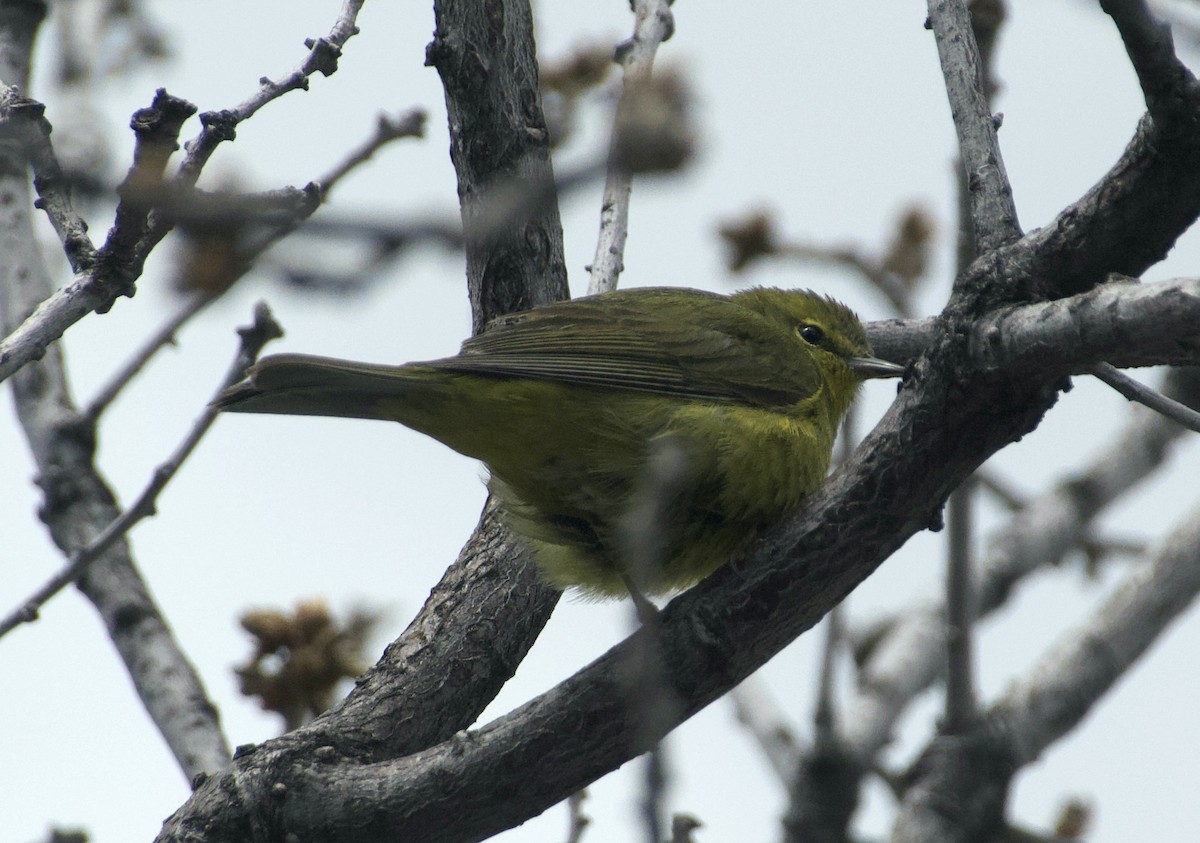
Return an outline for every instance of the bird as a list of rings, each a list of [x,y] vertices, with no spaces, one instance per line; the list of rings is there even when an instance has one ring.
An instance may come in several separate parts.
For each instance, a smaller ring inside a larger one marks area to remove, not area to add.
[[[796,509],[827,475],[837,429],[863,379],[902,375],[904,367],[873,357],[862,324],[850,307],[811,291],[756,287],[726,295],[678,287],[643,287],[583,297],[498,317],[450,358],[399,365],[380,365],[291,353],[264,357],[213,403],[224,412],[352,417],[400,422],[484,463],[507,525],[527,543],[545,579],[559,590],[574,589],[584,598],[632,597],[641,611],[651,595],[668,595],[691,586],[745,551],[757,535]],[[654,554],[642,555],[635,570],[628,526],[640,492],[658,488],[650,530]],[[662,453],[674,456],[672,481],[654,485],[650,470]]]

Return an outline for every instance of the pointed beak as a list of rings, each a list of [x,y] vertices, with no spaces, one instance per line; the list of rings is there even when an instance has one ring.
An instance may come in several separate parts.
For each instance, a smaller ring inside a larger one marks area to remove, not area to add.
[[[846,360],[852,370],[864,379],[900,377],[904,374],[907,368],[875,357],[853,357]]]

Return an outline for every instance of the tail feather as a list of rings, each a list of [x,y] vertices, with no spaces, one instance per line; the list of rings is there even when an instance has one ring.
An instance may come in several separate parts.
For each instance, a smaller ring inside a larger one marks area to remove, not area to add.
[[[213,403],[222,411],[235,412],[305,415],[379,419],[396,418],[387,408],[395,406],[398,395],[412,379],[411,367],[402,367],[366,364],[307,355],[281,354],[265,358],[251,368],[245,380],[225,390]]]

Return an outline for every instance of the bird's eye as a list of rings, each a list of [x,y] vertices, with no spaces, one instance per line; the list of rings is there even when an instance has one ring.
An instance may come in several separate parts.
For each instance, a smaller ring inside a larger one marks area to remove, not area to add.
[[[821,328],[815,325],[801,323],[798,327],[797,331],[800,337],[812,345],[818,345],[825,339],[825,333]]]

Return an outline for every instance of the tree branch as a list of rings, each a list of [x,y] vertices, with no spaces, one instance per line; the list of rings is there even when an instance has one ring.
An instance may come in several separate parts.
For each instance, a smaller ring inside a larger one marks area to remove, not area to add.
[[[87,234],[87,224],[75,210],[70,198],[68,181],[56,156],[50,137],[52,129],[44,115],[45,105],[20,94],[16,86],[0,88],[0,123],[5,137],[16,141],[32,168],[39,198],[38,207],[45,212],[52,226],[62,242],[64,253],[73,271],[81,272],[91,267],[95,259],[95,248]]]
[[[1200,339],[1193,327],[1200,321],[1200,280],[1187,278],[1146,284],[1115,281],[1065,299],[995,309],[967,326],[967,353],[975,366],[1039,372],[1088,373],[1093,364],[1101,360],[1121,368],[1161,365],[1194,365],[1200,362]],[[918,357],[938,333],[938,318],[883,320],[866,324],[867,334],[876,355],[901,364]]]
[[[988,718],[1004,736],[1014,764],[1022,767],[1036,760],[1047,747],[1073,729],[1127,670],[1142,656],[1179,614],[1191,605],[1200,589],[1200,510],[1192,510],[1158,548],[1131,566],[1128,578],[1082,626],[1069,635],[988,711]]]
[[[218,411],[210,405],[201,414],[183,441],[166,461],[156,468],[150,481],[136,500],[122,511],[85,546],[72,553],[68,565],[40,588],[15,611],[6,617],[0,618],[0,638],[21,624],[35,621],[42,606],[69,584],[78,580],[91,565],[101,558],[139,522],[155,514],[158,497],[198,444],[216,419]],[[242,341],[234,362],[214,394],[214,398],[226,389],[244,378],[247,370],[257,358],[263,346],[269,341],[283,335],[264,303],[256,306],[253,325],[239,330]],[[81,425],[94,426],[96,416],[89,411],[80,416]]]
[[[992,538],[978,578],[977,600],[981,618],[1006,604],[1016,585],[1033,572],[1056,564],[1089,533],[1089,525],[1106,507],[1135,488],[1164,462],[1169,446],[1185,432],[1182,428],[1160,415],[1142,407],[1135,407],[1127,427],[1101,451],[1102,457],[1076,477],[1027,502],[1003,531]],[[944,609],[941,605],[907,610],[897,618],[863,664],[844,730],[844,739],[861,765],[866,766],[891,739],[893,727],[910,701],[941,676]],[[1193,406],[1200,406],[1200,369],[1171,369],[1163,391]]]
[[[1129,400],[1138,402],[1166,416],[1177,423],[1195,432],[1200,432],[1200,413],[1128,377],[1107,363],[1097,363],[1091,369],[1091,374],[1111,387]]]
[[[1138,77],[1150,116],[1161,129],[1170,132],[1193,131],[1196,123],[1194,108],[1189,101],[1194,97],[1195,77],[1176,57],[1170,27],[1156,19],[1143,0],[1101,0],[1100,7],[1111,17],[1119,32],[1132,66]]]
[[[1133,567],[1128,579],[1085,624],[1040,661],[1026,678],[989,709],[979,736],[968,745],[940,736],[933,740],[914,768],[921,773],[905,796],[892,838],[898,841],[942,841],[981,839],[1004,826],[996,807],[1002,805],[1012,775],[1037,759],[1043,750],[1073,729],[1115,683],[1149,647],[1176,616],[1190,605],[1200,590],[1200,517],[1193,511],[1152,557]]]
[[[1017,239],[1021,234],[1011,188],[1004,166],[993,119],[983,88],[984,74],[968,11],[962,0],[928,0],[929,23],[934,32],[971,201],[971,221],[975,230],[976,251],[982,254]]]
[[[153,722],[162,733],[187,778],[219,769],[229,761],[229,751],[219,726],[217,714],[192,666],[179,648],[134,565],[128,545],[121,540],[92,565],[77,585],[98,611]],[[29,441],[45,501],[40,514],[57,546],[68,556],[91,541],[120,514],[113,495],[94,463],[95,432],[75,407],[67,387],[61,347],[40,345],[45,359],[12,378],[18,418]],[[49,295],[52,285],[33,231],[32,206],[26,161],[0,157],[0,296],[0,323],[7,332]],[[22,54],[28,60],[28,46],[35,29],[6,29],[0,39],[0,63],[20,86],[24,86],[29,67],[14,58]]]
[[[451,156],[457,175],[464,235],[466,239],[468,289],[473,313],[473,333],[478,333],[489,320],[499,315],[561,300],[569,296],[557,202],[552,195],[522,216],[497,217],[495,204],[503,205],[514,184],[535,194],[554,184],[548,133],[540,105],[530,12],[526,1],[502,0],[492,16],[485,4],[435,1],[435,36],[427,48],[426,63],[437,68],[446,91],[451,137]]]
[[[1200,132],[1169,131],[1146,116],[1142,119],[1118,162],[1081,198],[1058,214],[1052,222],[1025,237],[1035,258],[1027,267],[1031,293],[1042,298],[1056,298],[1091,289],[1113,272],[1135,277],[1166,257],[1179,235],[1194,223],[1200,208]],[[1189,83],[1176,106],[1194,121],[1200,118],[1200,89]]]
[[[68,328],[92,312],[105,312],[119,296],[130,295],[149,253],[173,227],[173,221],[162,215],[143,216],[151,209],[139,201],[124,203],[99,262],[95,261],[83,221],[72,211],[59,167],[49,144],[49,127],[41,116],[40,104],[22,100],[22,114],[37,118],[42,141],[27,150],[43,200],[40,204],[55,226],[78,275],[72,284],[49,295],[18,328],[14,325],[0,344],[0,381],[30,361],[40,359],[48,346],[64,334]],[[290,90],[305,88],[311,73],[332,74],[343,44],[358,30],[354,22],[364,0],[346,0],[329,36],[310,42],[310,53],[298,68],[277,83],[264,79],[257,93],[234,109],[201,114],[202,133],[187,145],[187,153],[174,181],[175,186],[192,187],[218,144],[233,139],[236,126],[269,102]],[[165,130],[180,123],[195,107],[159,91],[151,108],[134,116],[135,128],[142,125],[155,140],[155,153],[149,156],[155,166],[165,163]],[[131,177],[141,171],[136,160],[126,184],[132,189],[139,180]],[[0,106],[0,122],[8,117]]]
[[[599,235],[595,254],[590,270],[588,293],[595,294],[616,289],[619,276],[624,268],[623,259],[628,231],[628,219],[633,173],[611,155],[603,193]],[[632,4],[635,15],[635,27],[633,37],[618,48],[617,59],[624,69],[623,97],[638,85],[643,85],[650,79],[657,48],[674,33],[674,18],[668,0],[637,0]],[[613,144],[617,143],[618,119],[614,119]]]

